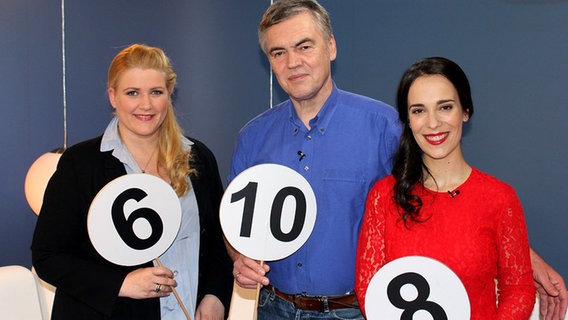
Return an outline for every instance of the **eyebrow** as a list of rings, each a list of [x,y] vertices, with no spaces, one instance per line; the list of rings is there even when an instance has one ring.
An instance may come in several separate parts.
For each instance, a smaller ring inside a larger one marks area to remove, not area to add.
[[[314,40],[310,38],[303,38],[294,45],[292,46],[295,48],[296,48],[308,42],[314,43]],[[275,51],[284,50],[286,49],[283,47],[274,47],[269,50],[269,53],[271,53]]]
[[[455,100],[451,99],[442,99],[444,100],[440,100],[436,103],[439,105],[439,104],[443,104],[449,102],[455,102]]]
[[[440,105],[449,102],[455,102],[455,100],[451,99],[444,99],[436,102],[437,105]],[[409,108],[414,107],[422,107],[425,105],[421,103],[417,103],[408,106]]]
[[[138,91],[142,90],[142,88],[136,87],[127,87],[122,90],[124,91],[128,91],[133,90]],[[157,87],[152,87],[148,89],[150,90],[166,90],[166,87],[160,86],[155,86]]]

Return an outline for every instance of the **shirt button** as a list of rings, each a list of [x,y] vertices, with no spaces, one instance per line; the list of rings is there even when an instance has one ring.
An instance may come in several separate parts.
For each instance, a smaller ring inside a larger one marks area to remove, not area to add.
[[[309,166],[305,166],[304,169],[305,171],[309,171],[310,167],[309,169]]]
[[[312,139],[311,135],[309,135],[305,138],[307,138],[307,140],[311,140]]]
[[[301,268],[303,265],[300,261],[298,264],[297,262],[297,267]]]

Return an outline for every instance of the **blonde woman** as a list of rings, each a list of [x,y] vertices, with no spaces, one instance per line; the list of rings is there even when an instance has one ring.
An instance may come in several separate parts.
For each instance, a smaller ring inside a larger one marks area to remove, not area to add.
[[[218,208],[223,189],[214,155],[205,145],[197,140],[184,137],[176,119],[171,100],[176,81],[176,75],[168,58],[161,49],[136,43],[118,53],[111,63],[108,74],[108,96],[115,114],[102,136],[78,144],[65,151],[47,188],[32,244],[33,264],[41,278],[57,287],[52,315],[52,319],[186,319],[172,292],[175,287],[187,310],[198,319],[206,316],[212,319],[223,319],[228,307],[232,286],[231,262],[226,252],[218,219]],[[119,266],[107,261],[96,252],[87,235],[86,220],[90,204],[97,193],[114,178],[131,173],[146,173],[160,178],[172,186],[179,199],[182,210],[182,223],[176,240],[160,258],[163,266],[148,263],[131,267]]]

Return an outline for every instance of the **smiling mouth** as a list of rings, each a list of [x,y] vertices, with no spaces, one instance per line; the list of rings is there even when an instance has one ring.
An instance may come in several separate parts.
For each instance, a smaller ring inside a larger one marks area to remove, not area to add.
[[[289,81],[295,81],[300,80],[306,77],[306,74],[296,74],[294,75],[293,75],[289,77],[288,78]]]
[[[433,145],[437,145],[442,143],[446,140],[449,135],[448,131],[443,133],[434,134],[424,135],[423,135],[426,141],[431,144]]]
[[[153,115],[135,115],[136,118],[143,121],[148,121],[152,119],[153,117]]]

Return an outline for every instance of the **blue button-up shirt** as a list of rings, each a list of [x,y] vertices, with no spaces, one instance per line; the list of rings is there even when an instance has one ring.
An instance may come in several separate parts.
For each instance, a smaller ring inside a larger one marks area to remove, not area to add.
[[[341,295],[353,290],[354,280],[356,246],[364,212],[367,193],[374,182],[390,173],[392,168],[392,157],[398,145],[401,128],[397,113],[391,106],[376,100],[337,89],[335,85],[332,93],[317,115],[310,122],[310,131],[301,122],[290,100],[285,101],[261,114],[244,126],[238,136],[232,159],[229,181],[245,169],[258,164],[267,163],[282,164],[297,171],[308,180],[315,193],[317,205],[316,223],[309,239],[297,252],[282,260],[267,262],[272,269],[268,275],[273,286],[286,293],[305,293],[311,295]]]

